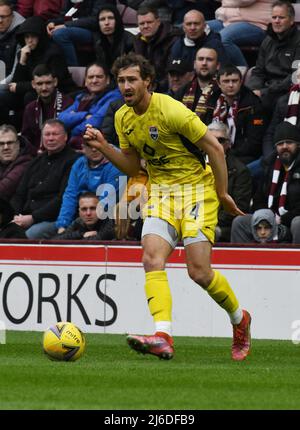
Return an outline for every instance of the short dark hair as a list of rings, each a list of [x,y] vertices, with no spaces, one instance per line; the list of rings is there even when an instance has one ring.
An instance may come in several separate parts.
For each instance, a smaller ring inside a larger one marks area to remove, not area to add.
[[[261,220],[254,226],[255,230],[257,230],[259,226],[263,226],[265,228],[270,228],[271,230],[272,226],[269,221],[268,221],[264,219],[263,219]]]
[[[221,76],[226,75],[237,74],[240,78],[242,81],[242,74],[238,67],[232,64],[228,64],[220,67],[219,71],[217,73],[217,80],[219,81]]]
[[[96,193],[88,191],[84,192],[79,195],[78,202],[82,199],[85,198],[97,198],[95,199],[99,200],[96,194]]]
[[[93,61],[95,62],[90,63],[86,66],[85,75],[86,78],[88,71],[91,67],[96,66],[103,69],[105,76],[110,76],[110,72],[108,67],[104,64],[98,61]]]
[[[60,120],[55,118],[50,118],[52,119],[47,119],[42,125],[42,132],[46,125],[58,125],[62,127],[66,135],[68,132],[64,123]]]
[[[156,8],[149,6],[140,6],[137,10],[137,16],[142,15],[142,16],[148,14],[148,13],[152,13],[157,20],[159,17],[158,10]]]
[[[0,0],[0,6],[6,6],[10,8],[11,9],[11,13],[13,13],[14,9],[14,6],[10,0]]]
[[[132,52],[121,56],[116,59],[112,67],[112,72],[116,80],[118,76],[120,70],[125,68],[137,66],[139,67],[140,71],[141,78],[144,80],[148,78],[153,82],[155,77],[155,70],[153,66],[147,59],[140,55]]]
[[[39,77],[44,76],[48,76],[50,75],[55,78],[56,76],[50,68],[45,64],[39,64],[33,69],[32,73],[32,77],[37,76]]]
[[[276,0],[272,5],[272,9],[277,6],[282,7],[282,6],[286,6],[287,10],[288,10],[288,14],[291,18],[295,18],[295,11],[294,7],[290,1],[280,0]]]
[[[219,54],[216,48],[210,46],[206,46],[204,45],[197,48],[195,55],[195,60],[198,53],[201,49],[205,49],[212,50],[216,53],[216,58],[218,63],[219,61]]]

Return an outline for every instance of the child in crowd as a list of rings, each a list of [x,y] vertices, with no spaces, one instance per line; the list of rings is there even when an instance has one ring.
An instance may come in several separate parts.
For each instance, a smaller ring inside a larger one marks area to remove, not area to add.
[[[272,243],[285,242],[291,242],[291,236],[288,228],[282,224],[277,224],[275,214],[269,209],[259,209],[253,213],[252,218],[251,225],[251,229],[254,241],[260,243],[267,243],[274,242]]]

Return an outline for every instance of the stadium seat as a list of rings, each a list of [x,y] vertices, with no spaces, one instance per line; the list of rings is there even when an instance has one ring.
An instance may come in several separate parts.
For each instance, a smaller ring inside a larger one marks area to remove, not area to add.
[[[137,27],[137,14],[135,10],[127,6],[125,6],[121,4],[117,1],[117,7],[121,15],[124,26],[125,27]]]
[[[295,10],[295,22],[299,30],[300,28],[300,3],[292,3]]]
[[[246,66],[237,66],[240,71],[242,75],[243,82],[244,82],[248,69]]]
[[[68,69],[70,73],[72,76],[73,80],[75,83],[79,88],[83,88],[84,87],[85,79],[85,75],[86,67],[82,66],[69,66]]]
[[[246,73],[244,77],[244,85],[247,86],[247,82],[248,83],[251,76],[253,70],[255,66],[254,66],[250,68],[249,68]]]

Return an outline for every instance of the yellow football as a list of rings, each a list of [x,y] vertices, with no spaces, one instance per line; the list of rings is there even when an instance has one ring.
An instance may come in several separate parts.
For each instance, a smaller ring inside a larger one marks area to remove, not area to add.
[[[71,322],[59,322],[54,325],[50,327],[44,332],[43,339],[43,349],[45,353],[50,359],[60,361],[74,361],[80,358],[84,354],[86,344],[84,335],[78,327]]]

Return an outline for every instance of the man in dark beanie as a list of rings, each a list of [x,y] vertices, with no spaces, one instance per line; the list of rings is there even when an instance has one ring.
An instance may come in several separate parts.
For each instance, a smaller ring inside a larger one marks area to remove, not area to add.
[[[269,208],[274,212],[277,224],[282,224],[290,229],[293,243],[300,244],[300,133],[298,128],[287,121],[283,121],[277,126],[274,137],[274,143],[275,147],[274,151],[264,162],[264,176],[253,198],[253,211],[258,209]],[[250,232],[250,224],[251,214],[244,217],[237,216],[233,222],[231,234],[231,242],[238,243],[249,242]]]
[[[300,143],[300,131],[298,127],[294,125],[293,125],[288,121],[282,121],[276,128],[274,135],[274,144],[276,149],[277,145],[284,141],[293,141],[297,143]]]

